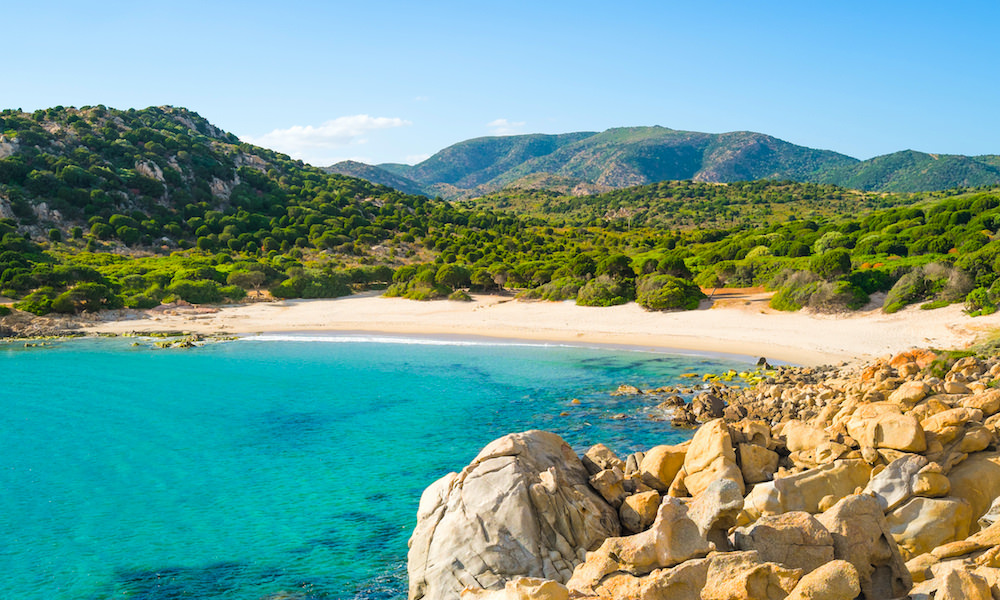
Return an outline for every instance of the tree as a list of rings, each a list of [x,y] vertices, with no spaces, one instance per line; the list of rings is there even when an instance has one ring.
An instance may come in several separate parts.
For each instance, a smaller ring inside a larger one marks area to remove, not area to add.
[[[237,286],[245,290],[252,289],[259,298],[259,289],[266,279],[266,275],[260,271],[249,271],[235,270],[230,272],[226,280],[227,284]]]

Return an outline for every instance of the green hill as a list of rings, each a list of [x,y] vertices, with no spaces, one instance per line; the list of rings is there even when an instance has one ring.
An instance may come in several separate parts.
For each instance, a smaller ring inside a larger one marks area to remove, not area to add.
[[[953,155],[935,155],[906,151],[862,161],[838,153],[795,145],[767,135],[747,131],[713,134],[675,130],[658,126],[609,129],[599,133],[584,132],[559,135],[526,135],[476,138],[450,146],[417,165],[386,164],[367,174],[356,168],[330,167],[380,183],[391,182],[385,172],[415,183],[423,192],[451,199],[467,199],[491,194],[513,185],[523,188],[523,182],[549,179],[559,187],[570,181],[583,185],[581,190],[618,189],[667,181],[693,180],[698,182],[721,183],[767,179],[819,183],[866,191],[915,192],[1000,184],[1000,159],[996,156],[969,157]]]
[[[938,155],[907,150],[870,159],[854,165],[830,169],[815,179],[822,183],[831,183],[848,188],[873,191],[910,192],[940,190],[961,187],[974,187],[998,184],[1000,180],[1000,164],[995,157],[970,157],[958,155]]]

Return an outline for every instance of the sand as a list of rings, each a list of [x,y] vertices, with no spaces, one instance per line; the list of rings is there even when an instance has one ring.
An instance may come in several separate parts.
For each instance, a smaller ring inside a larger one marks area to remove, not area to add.
[[[963,348],[1000,326],[1000,314],[974,318],[963,315],[960,304],[925,312],[914,306],[889,316],[876,309],[841,315],[778,312],[767,308],[768,294],[755,290],[724,290],[717,293],[713,301],[703,301],[699,310],[675,312],[648,312],[633,303],[607,308],[581,307],[571,302],[525,302],[501,295],[474,295],[472,302],[435,301],[420,302],[365,293],[339,299],[260,302],[217,308],[186,308],[132,312],[115,320],[103,320],[85,325],[87,333],[118,333],[158,331],[182,331],[205,334],[247,334],[288,332],[368,332],[480,337],[591,344],[621,345],[651,349],[670,349],[751,356],[800,365],[815,365],[864,360],[916,347]]]

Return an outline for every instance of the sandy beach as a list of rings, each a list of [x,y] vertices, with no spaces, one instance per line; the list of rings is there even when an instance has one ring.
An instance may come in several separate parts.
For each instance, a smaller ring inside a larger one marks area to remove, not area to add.
[[[1000,315],[973,318],[963,315],[960,304],[925,312],[914,306],[889,316],[877,310],[840,315],[777,312],[767,307],[768,294],[753,290],[725,290],[693,312],[647,312],[634,303],[607,308],[581,307],[569,302],[524,302],[500,295],[473,295],[473,302],[419,302],[367,293],[336,299],[263,302],[213,308],[181,307],[169,310],[138,311],[118,320],[104,320],[88,323],[83,330],[90,334],[160,331],[181,331],[205,334],[245,334],[287,332],[371,332],[405,334],[456,335],[541,341],[622,345],[654,349],[672,349],[757,356],[800,365],[814,365],[866,359],[915,347],[962,348],[1000,326]]]

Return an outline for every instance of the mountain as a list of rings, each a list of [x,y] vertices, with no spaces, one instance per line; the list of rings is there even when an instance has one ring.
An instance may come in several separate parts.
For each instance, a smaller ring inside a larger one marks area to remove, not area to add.
[[[569,183],[581,190],[616,189],[665,181],[684,180],[715,183],[769,179],[830,184],[867,191],[917,192],[1000,183],[1000,156],[973,157],[925,154],[907,151],[863,161],[839,153],[800,146],[764,134],[744,131],[715,134],[684,131],[655,126],[610,129],[600,133],[584,132],[556,135],[526,135],[478,138],[454,144],[416,165],[387,164],[374,167],[400,178],[413,181],[425,193],[451,199],[480,197],[513,185],[523,187],[525,182],[557,181],[564,189]],[[365,173],[357,167],[341,163],[328,168],[392,186],[383,172]]]
[[[932,191],[960,187],[974,187],[994,185],[1000,181],[1000,157],[993,156],[970,157],[959,155],[930,154],[906,150],[873,158],[848,167],[831,169],[814,181],[822,183],[832,183],[842,187],[873,191],[900,192]]]
[[[328,173],[337,174],[362,179],[377,184],[386,186],[408,194],[426,195],[427,193],[420,184],[406,177],[399,175],[384,167],[374,166],[359,162],[350,160],[339,162],[322,170]]]

